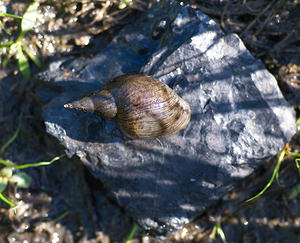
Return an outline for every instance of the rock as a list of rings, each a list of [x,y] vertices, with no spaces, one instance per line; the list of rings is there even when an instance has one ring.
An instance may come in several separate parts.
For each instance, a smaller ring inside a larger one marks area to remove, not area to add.
[[[77,155],[96,177],[101,180],[114,195],[121,206],[125,208],[140,225],[146,229],[159,234],[166,234],[189,222],[235,187],[237,182],[251,173],[265,160],[276,154],[295,133],[295,115],[293,110],[284,99],[273,76],[268,72],[260,61],[253,58],[236,34],[225,35],[214,21],[202,13],[187,6],[182,6],[176,1],[162,1],[157,3],[134,24],[124,27],[107,47],[92,58],[83,58],[64,61],[60,60],[51,64],[51,68],[40,75],[40,79],[53,82],[65,91],[55,94],[45,107],[43,115],[47,132],[56,137],[65,148],[69,156]],[[190,104],[192,112],[191,121],[187,128],[174,135],[157,140],[149,141],[130,140],[123,136],[112,121],[105,121],[96,115],[64,109],[63,104],[76,98],[81,97],[102,86],[118,74],[140,72],[152,75],[170,86]],[[43,94],[48,90],[41,90],[40,97],[49,97]]]

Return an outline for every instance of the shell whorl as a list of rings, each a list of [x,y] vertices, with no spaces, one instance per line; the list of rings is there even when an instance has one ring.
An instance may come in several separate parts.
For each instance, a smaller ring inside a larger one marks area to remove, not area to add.
[[[106,90],[100,90],[80,99],[73,101],[64,105],[65,108],[75,109],[80,110],[86,112],[91,112],[101,116],[106,119],[112,119],[116,116],[117,112],[117,107],[114,99],[110,92]]]
[[[103,87],[103,89],[95,92],[88,96],[76,101],[70,103],[65,106],[67,108],[73,108],[96,113],[107,119],[114,119],[117,123],[119,128],[125,136],[135,139],[152,139],[172,134],[186,127],[190,120],[190,109],[189,104],[180,97],[167,85],[149,76],[139,74],[137,75],[124,75],[116,78]],[[77,107],[71,107],[74,102],[77,102]],[[88,110],[86,106],[88,104]]]

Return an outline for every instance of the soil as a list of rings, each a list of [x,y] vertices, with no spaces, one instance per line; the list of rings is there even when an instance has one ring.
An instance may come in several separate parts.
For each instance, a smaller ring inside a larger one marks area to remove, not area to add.
[[[11,183],[3,193],[14,201],[20,201],[16,214],[5,202],[0,201],[0,242],[99,242],[124,242],[130,234],[135,232],[132,242],[222,242],[221,235],[216,233],[215,225],[220,225],[228,242],[300,242],[300,221],[299,186],[300,172],[294,157],[288,155],[281,164],[278,180],[260,197],[248,203],[244,202],[262,190],[271,178],[278,156],[264,163],[261,169],[241,183],[240,187],[229,194],[187,226],[164,239],[151,238],[146,232],[136,226],[130,217],[114,200],[99,181],[94,180],[82,164],[75,159],[62,158],[51,165],[26,169],[33,182],[29,189],[20,189]],[[295,109],[299,120],[300,106],[300,6],[297,0],[249,1],[205,1],[186,0],[192,7],[205,13],[218,22],[226,33],[236,32],[242,39],[253,56],[262,60],[268,70],[275,76],[286,99]],[[65,1],[45,1],[40,1],[39,16],[36,27],[28,33],[23,43],[45,64],[58,56],[79,55],[92,55],[97,48],[97,36],[104,34],[108,42],[119,29],[133,21],[151,6],[151,1],[131,1],[124,10],[120,2],[126,1],[87,1],[83,2]],[[15,140],[1,153],[0,157],[17,164],[22,164],[48,160],[65,153],[55,140],[46,134],[41,113],[44,104],[36,95],[36,91],[41,85],[37,79],[25,80],[19,72],[14,51],[7,49],[1,49],[0,92],[0,146],[10,139],[21,123],[21,128]],[[8,17],[0,17],[1,22],[10,35],[0,26],[0,42],[5,43],[16,38],[20,30],[20,20]],[[28,5],[23,1],[16,0],[12,1],[4,0],[0,5],[0,11],[22,16]],[[287,151],[300,154],[300,135],[298,131],[288,144]],[[32,74],[36,73],[40,70],[31,63]],[[20,124],[17,118],[23,113]]]

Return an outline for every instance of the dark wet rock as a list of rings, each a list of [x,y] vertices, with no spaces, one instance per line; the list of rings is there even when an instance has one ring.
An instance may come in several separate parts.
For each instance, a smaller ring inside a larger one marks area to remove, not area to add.
[[[45,107],[43,115],[48,133],[56,137],[65,148],[69,156],[76,155],[88,167],[95,177],[101,180],[117,199],[119,204],[127,210],[140,225],[147,229],[163,234],[179,228],[197,216],[236,186],[236,182],[252,173],[259,164],[277,153],[295,132],[295,118],[293,110],[284,99],[273,76],[266,70],[261,62],[250,55],[239,38],[234,34],[225,35],[216,23],[207,16],[186,6],[181,6],[175,1],[160,1],[136,23],[124,28],[105,49],[101,50],[95,57],[88,59],[84,58],[54,62],[49,69],[39,76],[42,80],[55,82],[58,87],[62,88]],[[161,144],[157,141],[140,141],[128,139],[121,134],[114,122],[104,120],[96,115],[64,109],[63,104],[72,100],[83,96],[99,88],[112,78],[121,73],[142,72],[152,75],[170,86],[190,104],[192,112],[191,121],[187,128],[174,135],[161,139]],[[48,87],[40,90],[40,97],[48,97]]]

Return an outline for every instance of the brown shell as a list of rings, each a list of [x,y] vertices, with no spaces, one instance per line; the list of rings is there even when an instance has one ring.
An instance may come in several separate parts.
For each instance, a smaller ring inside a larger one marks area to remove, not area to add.
[[[125,136],[135,139],[152,139],[172,134],[186,127],[190,120],[190,109],[189,104],[180,97],[167,85],[149,76],[139,74],[137,75],[124,75],[116,78],[103,87],[102,91],[97,91],[90,95],[88,99],[93,99],[93,96],[97,96],[105,90],[110,92],[115,101],[117,109],[116,115],[113,119],[117,122],[119,128]],[[101,114],[101,111],[97,111],[97,105],[94,109],[95,113]],[[101,103],[97,97],[97,101],[92,103]],[[65,107],[72,108],[70,106]]]

